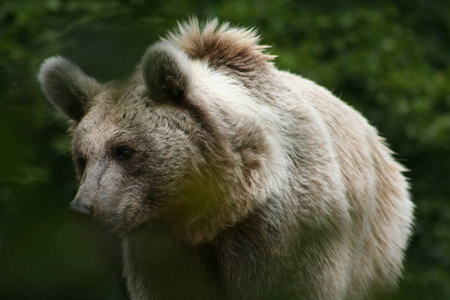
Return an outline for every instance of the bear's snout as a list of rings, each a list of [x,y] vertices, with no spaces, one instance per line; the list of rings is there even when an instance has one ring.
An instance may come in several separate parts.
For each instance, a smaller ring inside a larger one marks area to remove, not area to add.
[[[76,199],[72,201],[70,205],[70,209],[79,213],[81,213],[87,215],[93,215],[93,210],[94,212],[93,206],[87,204],[78,199]]]

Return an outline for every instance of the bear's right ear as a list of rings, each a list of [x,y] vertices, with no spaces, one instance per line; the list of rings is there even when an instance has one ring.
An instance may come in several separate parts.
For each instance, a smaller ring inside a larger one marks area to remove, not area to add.
[[[150,98],[155,101],[160,102],[167,102],[171,101],[180,102],[184,100],[190,81],[190,76],[192,72],[191,67],[191,62],[187,55],[182,51],[166,41],[161,41],[149,47],[143,57],[141,63],[141,70]]]
[[[38,79],[40,83],[41,87],[47,98],[53,105],[70,119],[74,121],[79,122],[85,114],[86,104],[98,91],[100,84],[94,79],[85,74],[80,68],[71,62],[61,57],[57,56],[46,59],[42,65],[38,74]]]

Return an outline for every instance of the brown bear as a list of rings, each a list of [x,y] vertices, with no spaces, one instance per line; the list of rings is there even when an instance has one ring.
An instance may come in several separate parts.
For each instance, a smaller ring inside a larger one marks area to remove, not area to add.
[[[48,100],[72,121],[73,156],[81,186],[70,208],[89,215],[122,237],[125,275],[132,300],[157,299],[366,299],[392,288],[401,272],[405,248],[411,233],[413,206],[408,193],[408,185],[402,173],[403,167],[394,160],[391,152],[372,126],[356,111],[313,82],[276,68],[255,32],[212,21],[200,26],[196,20],[191,20],[148,48],[136,72],[125,82],[100,84],[71,62],[61,57],[48,58],[42,65],[38,78]]]

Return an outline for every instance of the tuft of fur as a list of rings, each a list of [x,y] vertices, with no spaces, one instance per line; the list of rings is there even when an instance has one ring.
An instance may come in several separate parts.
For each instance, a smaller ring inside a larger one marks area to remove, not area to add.
[[[54,58],[44,63],[39,78],[43,89],[50,101],[73,121],[73,155],[81,185],[72,206],[84,213],[92,211],[95,219],[121,236],[123,240],[124,270],[132,300],[165,299],[261,299],[354,300],[367,299],[394,287],[401,270],[413,220],[413,208],[402,166],[393,159],[391,151],[364,117],[320,86],[303,78],[275,68],[255,32],[212,21],[201,27],[195,19],[180,25],[177,31],[147,49],[136,73],[122,84],[110,83],[101,85],[63,58]]]
[[[192,19],[188,22],[184,23],[179,23],[177,30],[168,34],[168,41],[176,45],[185,52],[193,59],[198,59],[206,61],[212,66],[217,67],[226,67],[241,72],[249,72],[261,67],[275,57],[262,52],[269,47],[259,45],[260,38],[256,33],[254,29],[245,29],[233,27],[228,23],[224,23],[220,25],[217,19],[207,22],[202,28],[199,24],[197,19]]]

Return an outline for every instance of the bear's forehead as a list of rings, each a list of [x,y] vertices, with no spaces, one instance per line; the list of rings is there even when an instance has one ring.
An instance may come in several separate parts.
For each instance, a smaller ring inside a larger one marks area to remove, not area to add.
[[[111,110],[109,110],[105,107],[99,106],[93,106],[90,110],[77,126],[74,132],[73,141],[73,145],[78,150],[87,153],[97,152],[105,148],[109,141],[120,133],[121,130],[118,125]]]
[[[123,103],[112,102],[104,103],[100,102],[91,107],[85,116],[75,128],[73,132],[73,144],[74,150],[84,153],[86,155],[103,153],[109,147],[122,143],[126,144],[130,143],[134,143],[143,132],[152,132],[153,128],[157,126],[159,118],[154,118],[154,109],[143,105],[139,106],[133,103]]]

